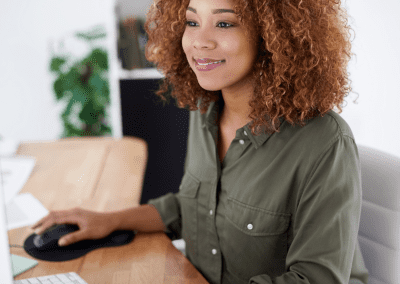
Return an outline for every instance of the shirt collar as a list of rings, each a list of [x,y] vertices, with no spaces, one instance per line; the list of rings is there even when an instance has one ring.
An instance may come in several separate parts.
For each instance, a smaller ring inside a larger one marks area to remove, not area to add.
[[[244,136],[248,137],[255,148],[257,149],[263,145],[269,138],[273,134],[269,134],[263,130],[259,135],[253,135],[249,126],[250,126],[251,122],[236,131],[236,138],[239,135],[243,137]],[[223,106],[219,99],[217,102],[211,102],[207,111],[204,116],[202,124],[202,128],[206,127],[210,130],[212,128],[217,127],[217,123],[219,114],[219,111]],[[281,117],[279,118],[281,125],[281,130],[285,119]],[[244,131],[246,131],[247,135],[244,134]]]
[[[217,125],[218,118],[220,107],[220,103],[216,102],[211,102],[204,116],[205,119],[203,119],[202,126],[203,128],[206,127],[209,129],[212,127],[216,127]]]

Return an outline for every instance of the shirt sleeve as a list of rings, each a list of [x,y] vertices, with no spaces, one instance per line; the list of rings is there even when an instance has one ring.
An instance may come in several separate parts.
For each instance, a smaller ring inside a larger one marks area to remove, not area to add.
[[[301,284],[323,283],[328,284],[348,284],[356,245],[360,219],[362,195],[361,186],[361,172],[357,147],[352,137],[343,134],[331,141],[316,159],[306,179],[305,186],[301,189],[297,207],[293,217],[293,241],[289,247],[286,259],[286,272],[278,277],[272,278],[267,275],[258,275],[251,278],[248,283]]]
[[[169,193],[165,195],[158,198],[149,200],[148,203],[154,206],[157,210],[160,215],[163,222],[166,228],[166,234],[172,235],[172,239],[181,239],[182,237],[180,202],[177,194]]]

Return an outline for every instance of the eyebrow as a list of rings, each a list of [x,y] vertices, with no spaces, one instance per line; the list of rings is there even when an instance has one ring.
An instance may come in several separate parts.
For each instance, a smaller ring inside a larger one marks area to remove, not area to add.
[[[212,14],[230,13],[234,13],[235,14],[234,10],[228,9],[213,9],[212,12]],[[187,10],[193,12],[193,13],[197,13],[196,9],[195,9],[191,7],[187,7]]]

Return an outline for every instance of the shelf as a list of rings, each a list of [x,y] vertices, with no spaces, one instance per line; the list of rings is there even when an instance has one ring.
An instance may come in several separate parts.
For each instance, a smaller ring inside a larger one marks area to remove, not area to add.
[[[155,68],[143,68],[141,69],[136,69],[130,70],[120,69],[119,72],[119,78],[120,80],[139,79],[161,79],[165,76],[161,73]]]

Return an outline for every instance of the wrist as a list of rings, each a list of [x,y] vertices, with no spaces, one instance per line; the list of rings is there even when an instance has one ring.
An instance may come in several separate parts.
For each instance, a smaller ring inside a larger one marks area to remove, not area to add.
[[[103,216],[104,220],[105,223],[108,224],[109,229],[112,231],[120,230],[123,229],[124,225],[123,222],[124,218],[122,212],[123,211],[115,211],[111,212],[104,213],[105,215]]]

